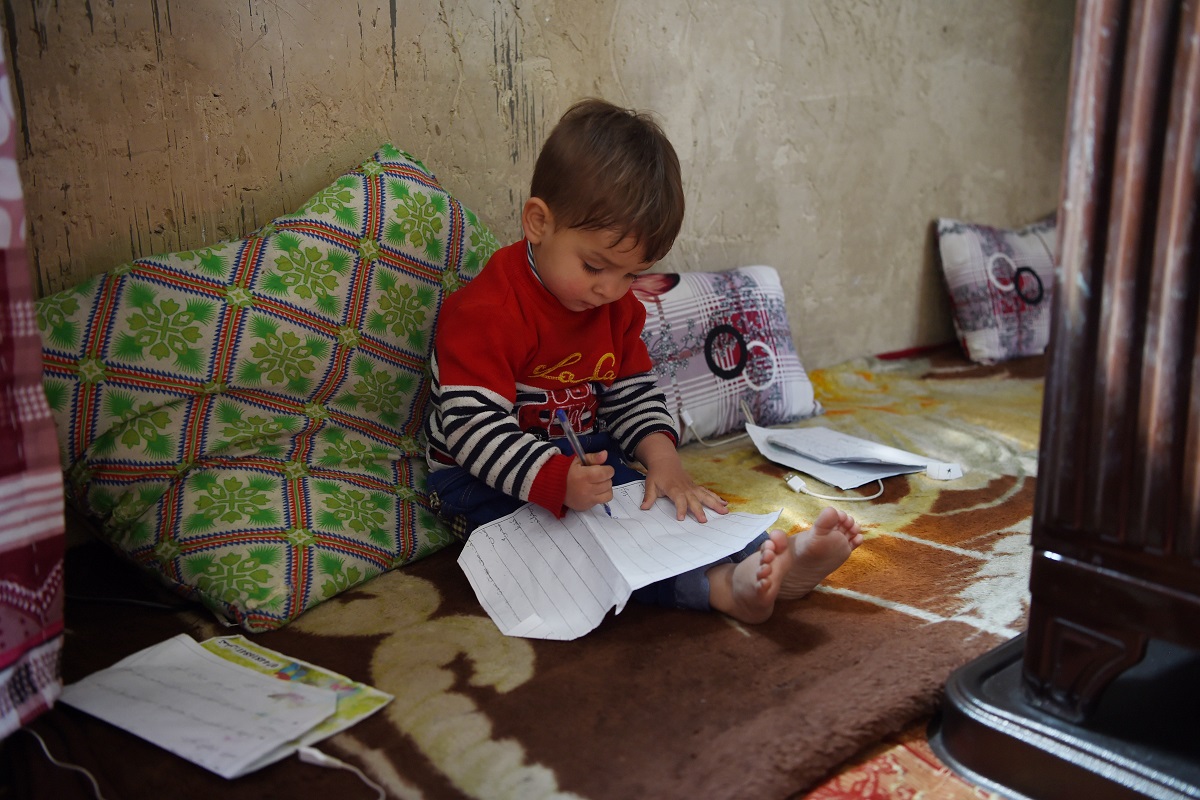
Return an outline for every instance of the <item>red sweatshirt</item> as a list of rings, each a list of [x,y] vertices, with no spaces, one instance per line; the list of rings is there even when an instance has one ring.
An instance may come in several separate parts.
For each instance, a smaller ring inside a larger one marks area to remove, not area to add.
[[[582,312],[569,311],[543,286],[533,270],[531,250],[525,239],[496,252],[478,277],[442,302],[434,348],[432,410],[426,426],[429,464],[434,470],[457,464],[504,493],[536,503],[561,516],[570,459],[545,440],[564,436],[555,416],[561,407],[579,434],[607,429],[629,458],[643,437],[660,430],[677,439],[662,393],[655,385],[650,358],[640,337],[646,310],[631,292],[612,303]]]

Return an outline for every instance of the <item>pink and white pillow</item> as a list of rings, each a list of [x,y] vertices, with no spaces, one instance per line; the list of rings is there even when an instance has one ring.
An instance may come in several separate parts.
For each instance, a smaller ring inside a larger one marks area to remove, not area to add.
[[[1017,230],[1008,230],[943,218],[938,221],[937,234],[943,270],[953,306],[953,320],[958,337],[968,357],[978,363],[991,364],[1017,357],[1043,354],[1049,338],[1057,240],[1055,215],[1051,216]]]
[[[783,424],[822,413],[795,348],[787,316],[784,294],[777,272],[769,266],[753,266],[712,273],[647,273],[635,279],[633,291],[647,308],[647,321],[642,337],[648,347],[657,377],[681,435],[681,444],[693,438],[702,440],[743,429],[747,421],[743,403],[757,425]]]

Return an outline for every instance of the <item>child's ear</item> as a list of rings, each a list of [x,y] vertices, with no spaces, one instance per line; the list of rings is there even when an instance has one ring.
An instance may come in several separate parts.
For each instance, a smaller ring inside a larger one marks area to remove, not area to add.
[[[522,211],[521,219],[525,237],[533,244],[539,244],[549,231],[553,230],[553,216],[547,205],[541,198],[531,197],[526,202]]]

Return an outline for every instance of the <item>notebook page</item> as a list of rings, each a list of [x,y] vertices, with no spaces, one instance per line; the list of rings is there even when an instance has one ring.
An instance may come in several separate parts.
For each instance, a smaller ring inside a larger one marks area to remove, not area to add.
[[[644,481],[614,487],[613,518],[584,517],[605,552],[634,590],[650,584],[714,562],[740,550],[777,520],[781,511],[759,515],[740,513],[721,514],[706,512],[707,523],[700,523],[690,516],[679,522],[673,502],[660,498],[647,512],[640,509],[644,494]]]
[[[458,560],[482,605],[503,633],[516,636],[567,640],[577,638],[595,628],[613,606],[623,606],[632,591],[609,559],[578,513],[572,512],[560,520],[541,507],[529,504],[508,516],[473,531]]]

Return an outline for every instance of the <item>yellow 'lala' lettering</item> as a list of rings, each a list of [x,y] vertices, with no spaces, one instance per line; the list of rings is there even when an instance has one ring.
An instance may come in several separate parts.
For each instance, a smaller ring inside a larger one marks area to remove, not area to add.
[[[610,366],[615,365],[615,355],[610,352],[603,355],[597,362],[593,370],[592,376],[587,380],[592,381],[611,381],[615,379],[615,370],[610,368],[605,372],[601,374],[601,370],[606,364]]]
[[[615,372],[611,367],[615,362],[615,355],[610,352],[600,357],[594,367],[590,376],[580,378],[574,372],[565,368],[577,364],[582,358],[582,354],[577,352],[571,354],[552,366],[540,365],[534,368],[531,377],[555,381],[567,385],[595,381],[611,381],[615,379]],[[606,365],[610,367],[607,371],[602,371]]]

